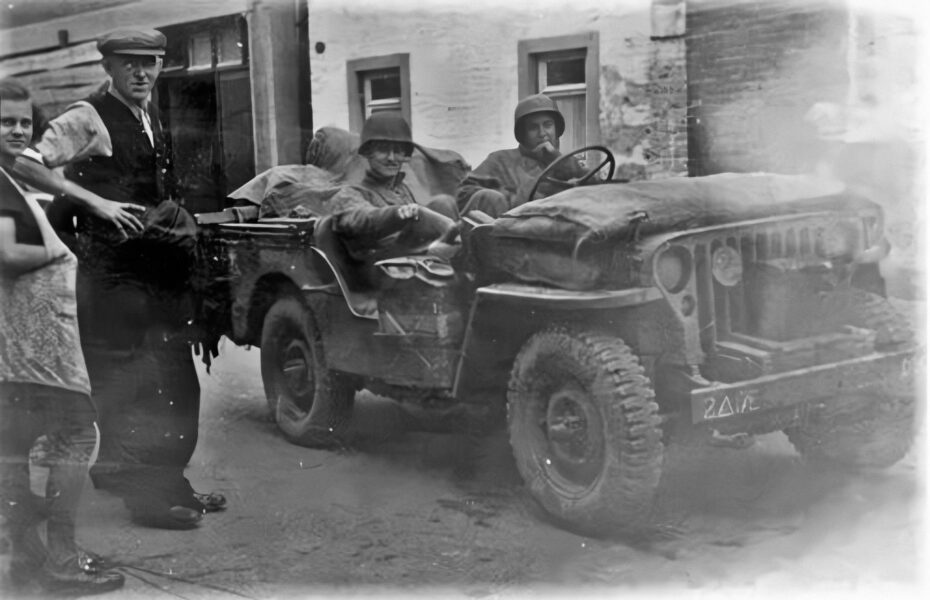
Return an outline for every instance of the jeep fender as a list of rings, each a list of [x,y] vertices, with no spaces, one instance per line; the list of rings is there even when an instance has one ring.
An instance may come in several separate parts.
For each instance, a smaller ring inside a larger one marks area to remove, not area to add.
[[[300,252],[283,253],[265,260],[260,256],[257,264],[264,266],[262,270],[252,270],[242,269],[240,278],[235,287],[232,309],[232,325],[236,343],[256,345],[260,344],[262,324],[267,311],[282,294],[304,294],[335,289],[335,277],[331,267],[316,254],[312,248],[307,247]]]
[[[465,399],[478,391],[494,389],[502,391],[514,356],[527,337],[555,318],[574,321],[584,320],[585,316],[593,316],[644,305],[662,299],[662,293],[655,287],[641,287],[618,290],[592,290],[582,291],[558,289],[515,283],[500,283],[476,288],[462,344],[462,356],[455,377],[453,397]]]

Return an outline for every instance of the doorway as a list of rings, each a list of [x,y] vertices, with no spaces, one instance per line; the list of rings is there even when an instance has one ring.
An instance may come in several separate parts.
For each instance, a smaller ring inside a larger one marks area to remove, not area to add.
[[[255,176],[251,94],[246,41],[247,31],[244,19],[234,16],[164,29],[168,42],[163,73],[157,84],[157,100],[173,151],[174,169],[184,204],[192,212],[220,211],[227,206],[227,195]]]

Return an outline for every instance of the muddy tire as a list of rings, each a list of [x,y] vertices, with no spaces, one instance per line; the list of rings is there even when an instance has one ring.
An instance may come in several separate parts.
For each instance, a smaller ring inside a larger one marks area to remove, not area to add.
[[[510,440],[518,469],[531,494],[546,511],[570,528],[593,537],[633,532],[648,526],[648,518],[661,473],[663,449],[653,389],[634,353],[617,337],[553,328],[533,335],[519,351],[510,377],[508,393],[508,421]]]
[[[276,301],[266,315],[263,325],[261,347],[261,370],[266,397],[275,421],[286,438],[293,443],[310,447],[325,448],[342,445],[345,431],[351,418],[355,390],[343,376],[326,368],[320,334],[310,310],[295,297],[285,297]]]
[[[915,435],[916,383],[912,367],[901,373],[890,373],[872,389],[825,399],[814,407],[804,424],[784,430],[790,441],[804,458],[813,462],[856,468],[882,468],[890,466],[903,458],[910,448]],[[826,299],[824,315],[839,324],[872,329],[876,334],[876,349],[886,351],[909,346],[914,342],[913,327],[885,298],[859,290],[852,290]]]

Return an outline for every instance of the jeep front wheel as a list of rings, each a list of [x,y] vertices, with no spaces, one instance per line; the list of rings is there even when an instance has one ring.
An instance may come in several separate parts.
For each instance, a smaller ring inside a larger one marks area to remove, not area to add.
[[[351,417],[355,390],[340,374],[325,368],[322,340],[312,314],[296,297],[284,297],[275,302],[264,318],[261,345],[261,372],[267,400],[277,425],[288,440],[296,444],[313,447],[329,447],[340,444]]]
[[[915,437],[916,380],[911,365],[900,373],[888,373],[871,389],[827,398],[816,404],[805,422],[784,431],[792,444],[808,460],[852,467],[889,467],[905,456]],[[913,329],[908,322],[885,298],[860,290],[833,293],[823,301],[824,318],[835,319],[835,325],[848,325],[872,329],[876,335],[876,350],[885,351],[908,347],[914,343]]]
[[[510,439],[518,468],[532,495],[552,515],[577,531],[594,536],[634,531],[645,526],[661,472],[663,449],[653,389],[635,355],[619,338],[553,327],[533,335],[519,351],[511,375],[508,392],[508,420]]]

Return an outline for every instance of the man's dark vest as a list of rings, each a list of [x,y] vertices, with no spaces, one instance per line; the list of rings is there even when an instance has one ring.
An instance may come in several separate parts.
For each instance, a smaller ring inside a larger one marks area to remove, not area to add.
[[[69,165],[67,174],[70,179],[107,199],[143,205],[150,209],[142,218],[147,232],[127,241],[118,241],[115,227],[83,211],[78,212],[78,236],[75,250],[79,260],[79,270],[86,276],[78,303],[82,338],[105,341],[111,348],[126,348],[141,344],[147,330],[156,324],[172,328],[191,318],[188,294],[192,257],[187,244],[188,238],[180,238],[169,222],[167,231],[163,229],[165,220],[156,218],[164,211],[177,217],[181,208],[161,202],[170,198],[164,187],[170,180],[167,146],[153,105],[149,107],[155,146],[149,141],[142,124],[125,104],[108,92],[87,99],[97,111],[106,127],[112,142],[113,154],[110,158],[97,156]]]
[[[112,143],[113,153],[111,157],[95,156],[68,166],[68,178],[103,197],[111,200],[152,206],[167,198],[166,186],[170,164],[166,142],[163,135],[154,103],[149,106],[155,147],[149,141],[142,124],[127,106],[109,92],[90,97],[86,100],[96,109],[107,129]]]

